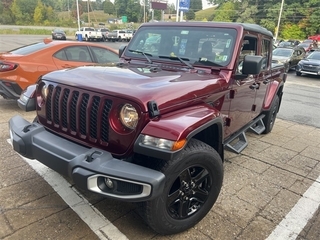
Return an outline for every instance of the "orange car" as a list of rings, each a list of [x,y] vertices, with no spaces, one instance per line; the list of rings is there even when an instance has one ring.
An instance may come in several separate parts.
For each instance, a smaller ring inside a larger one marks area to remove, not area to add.
[[[53,41],[50,39],[46,39],[42,42],[39,42],[6,52],[0,53],[0,95],[7,99],[18,99],[22,91],[28,86],[37,82],[38,78],[42,75],[55,70],[69,68],[86,65],[113,63],[118,62],[119,57],[117,51],[109,47],[99,44],[87,42],[63,41]]]

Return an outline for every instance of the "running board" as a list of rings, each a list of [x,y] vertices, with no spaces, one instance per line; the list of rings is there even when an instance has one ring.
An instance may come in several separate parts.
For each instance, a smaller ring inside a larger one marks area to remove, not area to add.
[[[248,143],[246,136],[246,134],[245,134],[248,129],[253,132],[259,135],[264,132],[265,128],[265,126],[262,119],[266,116],[265,115],[261,115],[251,123],[251,125],[244,127],[240,133],[234,136],[233,136],[224,143],[224,145],[226,149],[234,152],[239,154],[243,149],[247,147]]]
[[[261,117],[256,123],[250,126],[249,130],[250,130],[255,133],[259,135],[265,131],[265,129],[266,129],[262,119]]]
[[[227,148],[229,150],[239,154],[243,149],[247,147],[248,143],[245,133],[246,132],[241,132],[240,134],[233,138],[228,141],[229,142],[225,144],[225,148]]]

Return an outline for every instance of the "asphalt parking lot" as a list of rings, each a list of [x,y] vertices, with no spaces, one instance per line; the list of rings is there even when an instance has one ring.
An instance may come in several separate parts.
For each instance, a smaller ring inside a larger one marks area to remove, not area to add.
[[[95,194],[76,189],[71,182],[39,164],[35,161],[29,161],[22,158],[13,151],[9,143],[8,120],[13,116],[19,114],[30,121],[34,120],[35,112],[26,113],[19,109],[15,101],[10,101],[0,98],[0,162],[1,166],[0,177],[0,239],[111,239],[115,240],[122,239],[149,239],[162,240],[199,239],[230,240],[234,239],[253,240],[273,239],[285,240],[289,239],[310,240],[318,240],[320,236],[320,231],[318,227],[320,223],[319,211],[320,197],[320,128],[306,125],[278,118],[272,132],[267,135],[256,135],[252,133],[247,134],[249,145],[241,154],[237,154],[225,151],[225,174],[223,188],[217,202],[209,213],[199,224],[187,231],[176,235],[161,236],[152,231],[135,212],[135,205],[103,198]]]

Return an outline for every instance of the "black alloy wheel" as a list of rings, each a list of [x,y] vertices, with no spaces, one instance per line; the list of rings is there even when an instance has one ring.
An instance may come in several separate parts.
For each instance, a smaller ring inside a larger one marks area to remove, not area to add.
[[[178,233],[186,230],[192,227],[205,217],[216,201],[221,190],[223,178],[223,165],[222,160],[218,153],[210,146],[196,139],[191,139],[185,148],[178,157],[161,165],[155,166],[156,169],[164,173],[166,177],[166,183],[163,193],[157,198],[146,202],[142,202],[136,210],[151,228],[158,233],[165,235]]]

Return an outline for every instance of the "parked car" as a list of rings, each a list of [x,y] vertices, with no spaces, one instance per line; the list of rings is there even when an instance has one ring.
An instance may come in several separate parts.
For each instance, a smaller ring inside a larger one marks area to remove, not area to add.
[[[78,40],[84,40],[88,42],[89,41],[103,41],[102,33],[94,28],[90,27],[82,27],[77,31],[76,31],[75,35],[75,39]]]
[[[272,32],[255,24],[208,22],[182,22],[178,24],[171,22],[151,22],[141,25],[127,46],[123,44],[119,50],[121,64],[113,67],[86,66],[64,71],[54,71],[42,76],[36,84],[28,87],[19,101],[21,109],[36,110],[37,118],[31,123],[19,115],[12,117],[9,122],[10,137],[14,150],[24,157],[37,160],[71,180],[75,186],[109,198],[137,203],[136,211],[156,233],[168,235],[179,233],[192,227],[205,217],[218,198],[223,182],[224,147],[239,154],[248,144],[245,132],[249,130],[258,134],[266,134],[272,131],[281,102],[286,76],[283,65],[272,66],[270,61],[272,50]],[[152,55],[140,49],[141,44],[152,35],[160,35],[160,42]],[[213,45],[218,40],[225,49],[214,56]],[[235,73],[240,59],[243,63],[241,73]],[[197,52],[207,54],[198,56]],[[229,175],[227,181],[233,178]]]
[[[287,72],[289,72],[290,69],[295,68],[299,61],[303,59],[305,57],[306,53],[306,51],[301,47],[290,48],[282,47],[277,47],[277,48],[273,50],[272,61],[274,63],[280,64],[284,64],[285,70]]]
[[[101,32],[103,40],[104,41],[106,41],[107,38],[107,34],[111,31],[107,28],[98,28],[100,29],[96,29],[100,32]]]
[[[302,74],[319,75],[320,75],[320,52],[319,50],[315,50],[317,51],[314,51],[304,59],[299,61],[299,62],[296,68],[296,74],[297,76],[301,76]]]
[[[113,41],[111,42],[119,41],[117,42],[125,41],[129,42],[131,40],[132,36],[132,32],[127,32],[126,28],[121,30],[114,30],[108,33],[107,36],[107,41]]]
[[[278,47],[287,47],[291,48],[296,46],[301,42],[293,40],[289,40],[287,41],[283,41],[278,44]]]
[[[298,47],[300,47],[304,48],[306,52],[310,51],[312,48],[312,41],[311,43],[305,42],[303,42],[299,44]]]
[[[65,40],[67,39],[65,31],[61,29],[54,29],[52,32],[52,39],[55,40]]]
[[[7,99],[18,99],[22,91],[28,86],[35,83],[41,75],[45,74],[54,70],[69,68],[86,65],[101,64],[116,62],[119,60],[117,52],[111,48],[103,45],[98,45],[94,43],[69,41],[53,41],[50,39],[46,39],[43,41],[6,52],[0,53],[0,95]]]

